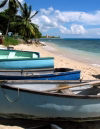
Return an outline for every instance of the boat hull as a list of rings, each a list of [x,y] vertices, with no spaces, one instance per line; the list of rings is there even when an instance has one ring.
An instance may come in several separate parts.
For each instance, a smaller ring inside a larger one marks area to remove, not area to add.
[[[22,69],[31,69],[46,68],[53,68],[54,66],[54,58],[38,58],[34,59],[7,59],[9,60],[5,59],[0,60],[0,69],[12,69],[10,70],[15,69],[19,69],[17,70]]]
[[[39,75],[34,75],[34,72],[29,73],[29,75],[26,74],[26,76],[22,74],[23,75],[17,75],[17,73],[13,74],[15,75],[10,75],[10,73],[7,74],[9,75],[1,75],[0,73],[0,80],[80,80],[80,71],[76,71],[62,72],[58,73],[60,72],[56,73],[58,72],[48,73],[46,74],[44,70],[44,73]]]
[[[50,93],[42,92],[38,91],[34,91],[27,89],[30,87],[25,88],[24,86],[23,89],[21,83],[20,86],[15,85],[15,88],[13,85],[9,86],[4,85],[1,89],[0,87],[0,114],[1,116],[4,115],[12,117],[28,119],[45,119],[43,120],[52,119],[56,119],[76,121],[80,120],[85,121],[91,120],[98,119],[100,118],[100,97],[86,96],[65,95]],[[34,87],[36,87],[35,85],[34,83]],[[41,84],[40,85],[41,87]]]

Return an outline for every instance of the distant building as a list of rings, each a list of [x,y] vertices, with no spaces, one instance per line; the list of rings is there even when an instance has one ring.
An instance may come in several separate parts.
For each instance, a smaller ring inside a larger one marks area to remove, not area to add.
[[[42,36],[42,38],[60,38],[60,36],[49,36],[47,33],[46,36]]]
[[[49,37],[47,33],[46,38],[48,38]]]

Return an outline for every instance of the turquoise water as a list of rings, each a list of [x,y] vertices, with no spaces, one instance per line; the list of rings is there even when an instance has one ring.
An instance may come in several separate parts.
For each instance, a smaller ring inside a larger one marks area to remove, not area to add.
[[[78,57],[78,60],[82,60],[81,61],[89,63],[96,66],[96,65],[99,66],[100,64],[100,39],[42,39],[40,40],[51,44],[55,44],[62,53],[63,54],[67,52],[67,55],[69,51],[70,54],[73,54],[73,56],[76,60]]]

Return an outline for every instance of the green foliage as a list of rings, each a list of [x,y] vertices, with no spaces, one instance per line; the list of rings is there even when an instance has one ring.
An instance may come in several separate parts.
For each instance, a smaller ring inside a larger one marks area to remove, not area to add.
[[[0,4],[0,8],[4,6],[8,1],[8,9],[4,10],[6,11],[0,12],[0,31],[5,35],[9,34],[7,33],[12,31],[13,35],[17,33],[20,37],[21,35],[26,42],[28,39],[37,38],[41,38],[42,35],[40,31],[39,32],[39,27],[35,24],[31,22],[31,19],[39,12],[37,11],[32,15],[31,16],[32,12],[32,6],[28,6],[26,3],[22,4],[17,0],[2,0],[2,2]],[[20,10],[20,15],[17,15],[18,7]]]
[[[4,7],[6,4],[8,0],[5,0],[0,3],[0,8]]]
[[[22,6],[20,2],[19,1],[19,6],[21,10],[21,16],[19,17],[19,21],[17,23],[17,28],[20,28],[17,30],[21,30],[17,32],[24,37],[24,41],[25,39],[26,41],[31,38],[36,37],[40,34],[38,33],[40,33],[37,25],[32,23],[31,21],[31,17],[32,18],[39,12],[37,11],[31,16],[32,11],[32,7],[27,5],[25,2]]]
[[[7,35],[4,39],[4,44],[5,46],[14,45],[18,45],[19,43],[19,41],[13,37],[8,37]]]

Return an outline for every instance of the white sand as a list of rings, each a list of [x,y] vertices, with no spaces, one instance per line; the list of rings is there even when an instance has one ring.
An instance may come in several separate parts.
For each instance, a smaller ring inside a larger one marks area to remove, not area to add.
[[[70,59],[66,57],[63,57],[57,54],[56,55],[55,49],[48,46],[44,47],[45,46],[41,46],[29,45],[21,44],[14,47],[14,48],[19,50],[32,51],[40,52],[41,57],[48,57],[50,56],[55,58],[55,67],[67,67],[75,69],[81,70],[81,76],[83,79],[84,80],[95,80],[95,78],[91,75],[96,75],[100,74],[100,68],[98,67],[88,65],[85,63],[84,63]],[[24,129],[24,128],[16,126],[10,126],[4,125],[0,125],[0,129]]]
[[[62,55],[60,55],[56,54],[55,49],[55,48],[48,46],[44,47],[46,46],[36,46],[32,44],[33,45],[29,45],[21,44],[16,46],[13,48],[20,50],[33,51],[40,52],[41,57],[48,57],[50,56],[55,58],[55,67],[67,67],[79,70],[81,70],[81,77],[85,80],[93,80],[97,79],[95,78],[91,75],[96,75],[100,74],[100,67],[95,67],[95,64],[94,66],[86,64],[86,63],[81,62],[74,60],[71,59],[66,57],[62,57]]]

